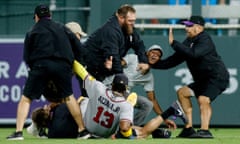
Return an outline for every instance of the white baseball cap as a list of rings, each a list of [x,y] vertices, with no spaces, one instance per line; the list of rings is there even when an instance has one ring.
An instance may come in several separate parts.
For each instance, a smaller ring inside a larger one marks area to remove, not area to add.
[[[152,50],[159,50],[163,56],[163,48],[162,50],[161,46],[155,44],[153,45],[150,47],[149,46],[148,52]]]
[[[78,23],[74,22],[70,22],[64,25],[69,28],[73,33],[78,33],[82,36],[86,36],[88,35],[84,32],[83,32],[81,27]]]

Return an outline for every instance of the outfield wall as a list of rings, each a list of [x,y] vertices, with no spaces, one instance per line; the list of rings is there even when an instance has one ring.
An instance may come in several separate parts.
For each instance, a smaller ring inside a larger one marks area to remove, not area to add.
[[[24,82],[27,76],[27,68],[22,59],[23,45],[23,39],[0,39],[0,51],[1,49],[0,58],[0,124],[11,124],[15,123],[16,112],[17,104],[21,96],[23,85],[24,87]],[[240,99],[239,82],[239,75],[238,73],[240,69],[239,61],[240,47],[240,37],[220,37],[214,36],[213,38],[216,43],[216,46],[231,75],[229,88],[213,102],[213,115],[211,123],[215,125],[231,126],[236,125],[240,126],[240,107],[239,103]],[[155,89],[157,98],[162,108],[165,109],[177,98],[175,93],[176,89],[185,84],[191,83],[191,77],[184,63],[170,70],[152,70],[155,77]],[[169,46],[167,37],[159,36],[144,36],[142,37],[145,42],[146,48],[153,44],[158,44],[162,46],[164,51],[163,59],[164,58],[174,52]],[[196,100],[193,100],[194,104],[194,109],[193,120],[196,125],[200,123],[199,114],[199,110],[197,106]],[[74,92],[76,96],[80,95],[80,92],[78,88],[78,84],[75,78],[73,78]],[[42,99],[33,103],[31,110],[46,103],[44,99]],[[141,95],[145,95],[145,93],[141,87],[137,87],[133,89]],[[183,40],[184,37],[176,36],[175,39],[179,40]],[[148,119],[152,118],[156,115],[152,112]],[[178,119],[176,123],[183,124]]]

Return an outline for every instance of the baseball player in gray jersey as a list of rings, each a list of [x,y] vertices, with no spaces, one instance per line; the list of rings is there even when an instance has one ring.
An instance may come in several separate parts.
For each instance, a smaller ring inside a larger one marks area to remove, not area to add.
[[[98,136],[106,138],[112,135],[113,138],[126,138],[130,139],[135,138],[145,138],[149,135],[160,126],[160,124],[164,121],[170,116],[174,115],[181,118],[185,124],[187,121],[183,112],[180,103],[176,102],[160,115],[159,115],[150,121],[143,127],[133,126],[133,107],[136,103],[137,94],[130,94],[126,100],[125,100],[128,82],[128,78],[123,74],[116,74],[113,80],[111,90],[103,83],[98,81],[88,74],[88,73],[81,64],[74,60],[74,72],[78,75],[84,80],[83,84],[89,96],[89,101],[86,108],[87,114],[86,112],[83,118],[85,123],[85,126],[90,133]],[[175,123],[169,122],[170,127],[176,128]],[[110,59],[109,64],[105,64],[107,67],[112,64]],[[116,134],[114,133],[118,130]]]
[[[112,135],[117,129],[119,125],[119,121],[121,123],[127,121],[131,123],[133,122],[133,107],[130,103],[126,101],[123,95],[125,90],[126,90],[125,86],[126,86],[128,82],[127,77],[123,74],[117,74],[114,79],[112,85],[112,90],[107,88],[104,84],[88,76],[84,81],[84,87],[85,87],[89,97],[89,101],[86,110],[87,111],[84,116],[85,127],[87,128],[89,132],[95,135],[103,137],[108,137]],[[121,86],[122,85],[124,89],[120,91],[116,89]]]
[[[91,134],[98,136],[107,138],[114,134],[118,128],[123,135],[125,135],[125,132],[128,132],[133,122],[133,106],[136,100],[136,95],[133,96],[135,100],[131,103],[124,98],[127,96],[124,96],[126,93],[128,82],[128,78],[123,74],[116,74],[113,80],[112,84],[112,88],[110,89],[101,82],[97,81],[96,79],[89,75],[87,71],[82,67],[82,65],[75,61],[74,64],[74,70],[83,80],[83,85],[86,90],[89,97],[89,101],[87,105],[86,112],[83,117],[85,124],[85,126]]]

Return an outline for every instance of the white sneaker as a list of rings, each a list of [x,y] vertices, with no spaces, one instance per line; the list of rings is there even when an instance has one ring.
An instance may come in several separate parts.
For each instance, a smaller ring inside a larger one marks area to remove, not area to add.
[[[30,126],[28,126],[26,130],[27,130],[27,133],[34,136],[38,136],[39,134],[39,132],[35,123],[33,121]]]

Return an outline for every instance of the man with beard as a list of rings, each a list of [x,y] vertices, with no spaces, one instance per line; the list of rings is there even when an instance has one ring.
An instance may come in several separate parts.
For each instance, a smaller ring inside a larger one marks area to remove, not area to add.
[[[132,6],[128,5],[123,5],[109,18],[105,24],[98,29],[92,34],[91,34],[87,40],[83,45],[83,47],[87,52],[84,58],[83,57],[88,72],[99,81],[101,81],[106,85],[111,84],[112,80],[110,83],[106,83],[104,80],[109,78],[109,79],[113,78],[115,74],[123,73],[123,67],[121,64],[121,62],[131,47],[134,50],[139,62],[142,66],[137,69],[144,75],[149,69],[149,67],[144,44],[139,35],[134,28],[134,24],[136,20],[136,11]],[[145,113],[149,113],[146,110],[152,109],[152,103],[147,99],[138,100],[138,104],[140,104],[145,108]],[[108,69],[104,66],[108,61],[108,60],[112,61],[112,68]],[[83,96],[87,95],[84,89],[82,87],[81,91]],[[144,69],[142,68],[144,65]]]
[[[94,76],[97,80],[102,81],[107,77],[119,73],[123,73],[123,69],[121,63],[122,58],[125,56],[130,48],[134,49],[136,55],[138,55],[139,62],[147,65],[145,69],[142,69],[142,66],[137,68],[144,74],[149,68],[147,58],[145,54],[145,47],[137,32],[136,32],[134,28],[134,24],[136,20],[136,11],[132,6],[128,5],[122,5],[116,12],[116,13],[111,16],[103,26],[98,29],[92,34],[91,34],[87,40],[83,45],[87,53],[84,58],[87,69],[90,74]],[[113,64],[112,69],[105,68],[104,64],[111,56]]]

